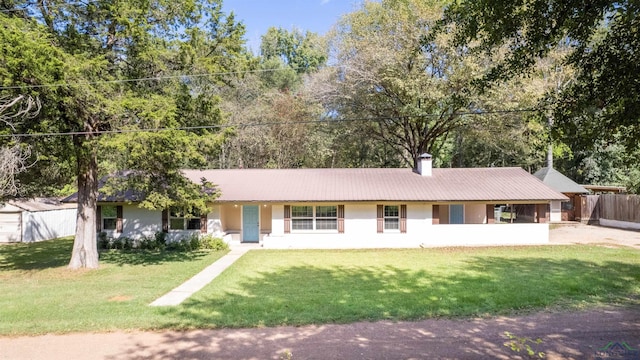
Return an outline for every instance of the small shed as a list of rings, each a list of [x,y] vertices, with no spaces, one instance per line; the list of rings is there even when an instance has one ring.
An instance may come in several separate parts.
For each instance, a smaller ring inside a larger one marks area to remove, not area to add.
[[[47,240],[72,235],[75,233],[77,209],[77,204],[63,204],[58,199],[46,198],[36,198],[34,199],[22,199],[10,200],[0,205],[0,243],[17,242],[33,242]]]
[[[580,212],[579,208],[580,204],[580,195],[589,193],[589,191],[553,168],[554,167],[544,167],[532,174],[539,179],[545,184],[554,190],[563,194],[569,198],[569,201],[564,202],[556,201],[551,201],[550,218],[550,222],[571,221],[575,221],[576,215],[580,216]]]

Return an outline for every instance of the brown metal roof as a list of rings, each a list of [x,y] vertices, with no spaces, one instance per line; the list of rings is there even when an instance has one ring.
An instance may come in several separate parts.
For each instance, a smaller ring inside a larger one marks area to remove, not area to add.
[[[544,202],[551,200],[567,200],[565,196],[551,189],[529,173],[520,168],[455,168],[433,169],[433,175],[429,177],[422,176],[408,169],[370,168],[359,168],[355,169],[243,169],[221,170],[184,170],[185,176],[198,184],[203,177],[217,185],[221,191],[220,202],[286,202],[387,201],[417,201],[440,202],[471,201],[512,202],[521,201]]]

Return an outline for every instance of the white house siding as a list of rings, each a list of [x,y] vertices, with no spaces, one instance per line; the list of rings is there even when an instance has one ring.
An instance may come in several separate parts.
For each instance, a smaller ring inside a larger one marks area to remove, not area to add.
[[[105,230],[106,236],[114,238],[125,237],[137,240],[147,237],[153,237],[157,233],[162,231],[162,211],[158,210],[150,210],[141,208],[136,205],[123,205],[123,229],[122,233],[118,233],[113,230]],[[170,230],[167,234],[167,241],[175,241],[193,234],[199,234],[201,230]],[[220,219],[215,219],[215,211],[208,215],[208,230],[216,227],[209,227],[210,222],[214,223]],[[207,232],[212,233],[213,229]]]
[[[486,204],[480,203],[481,204],[476,203],[464,204],[464,214],[465,224],[486,224],[487,217],[486,216]]]
[[[550,219],[549,217],[550,222],[562,222],[562,218],[561,201],[557,200],[559,201],[551,201],[550,208]]]
[[[330,232],[298,232],[284,233],[283,205],[273,205],[271,234],[263,239],[263,246],[267,248],[402,248],[421,247],[468,246],[543,244],[548,242],[548,224],[486,224],[486,204],[465,204],[465,218],[468,224],[458,225],[441,224],[432,225],[432,203],[407,203],[407,232],[403,234],[398,231],[394,232],[377,233],[376,203],[346,203],[344,233]]]
[[[486,205],[482,203],[465,204],[465,218],[468,223],[461,225],[439,224],[433,225],[431,203],[407,203],[407,232],[391,231],[377,233],[377,212],[376,208],[377,204],[402,205],[399,203],[341,203],[345,206],[344,233],[340,234],[336,231],[317,231],[284,233],[284,204],[267,205],[271,210],[270,233],[265,234],[267,216],[261,205],[261,243],[266,248],[396,248],[455,246],[513,245],[524,244],[543,244],[548,242],[548,224],[486,224]],[[144,236],[152,236],[161,230],[161,211],[152,211],[124,205],[123,210],[123,234],[110,234],[138,239]],[[227,204],[215,205],[207,217],[207,233],[218,236],[225,235],[227,241],[240,241],[240,229],[234,229],[241,223],[241,219],[232,219],[233,214],[241,216],[241,203],[237,207]],[[199,231],[169,231],[168,239],[173,240]],[[224,224],[231,224],[231,228],[226,228]],[[471,223],[481,221],[485,222],[477,224]]]
[[[122,235],[137,240],[146,237],[151,237],[155,235],[155,233],[162,231],[162,212],[158,210],[150,210],[141,208],[136,205],[123,205],[123,231]]]
[[[207,233],[216,236],[221,236],[224,234],[224,230],[221,219],[221,205],[214,205],[211,212],[207,216]]]
[[[76,226],[77,209],[62,209],[58,210],[31,212],[24,211],[22,214],[22,242],[34,242],[48,240],[67,236],[71,236],[75,234]]]
[[[547,223],[529,223],[525,224],[493,224],[433,225],[429,230],[429,237],[427,241],[420,244],[425,247],[462,246],[481,246],[504,245],[523,245],[546,244],[549,240],[549,227]]]
[[[602,226],[612,227],[617,228],[633,230],[640,230],[640,223],[624,221],[600,218],[598,223]]]
[[[21,212],[0,212],[0,243],[13,242],[18,242],[22,240],[21,231]]]
[[[24,209],[7,203],[0,207],[0,242],[34,242],[48,240],[72,235],[75,233],[77,209],[73,208],[63,208],[31,210]],[[28,202],[26,204],[30,206],[33,204]]]
[[[344,233],[340,234],[336,231],[308,232],[299,232],[293,231],[288,234],[284,234],[283,205],[272,205],[272,234],[263,238],[263,246],[267,248],[396,248],[417,247],[426,239],[425,235],[431,226],[431,204],[421,203],[407,203],[407,233],[403,234],[398,231],[389,231],[382,233],[377,233],[377,216],[376,209],[377,203],[345,203]],[[400,203],[379,203],[390,205],[400,205]]]

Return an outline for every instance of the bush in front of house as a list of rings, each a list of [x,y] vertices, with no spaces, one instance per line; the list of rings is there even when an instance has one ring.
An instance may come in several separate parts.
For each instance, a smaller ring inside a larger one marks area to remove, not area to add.
[[[228,250],[229,246],[224,240],[218,237],[215,237],[211,235],[206,235],[201,237],[200,238],[200,248],[203,249],[217,251]]]
[[[158,232],[151,236],[144,237],[136,241],[136,240],[126,237],[111,238],[104,232],[98,233],[98,248],[101,250],[138,250],[161,251],[169,251],[184,252],[202,250],[219,251],[228,250],[228,244],[221,239],[210,235],[201,236],[195,233],[173,241],[167,241],[167,234],[163,232]]]

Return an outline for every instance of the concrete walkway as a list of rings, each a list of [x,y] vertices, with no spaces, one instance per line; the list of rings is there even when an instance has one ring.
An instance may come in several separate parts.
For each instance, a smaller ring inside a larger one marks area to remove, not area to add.
[[[231,246],[231,251],[226,255],[219,259],[197,274],[182,284],[161,297],[152,302],[149,306],[174,306],[178,305],[208,284],[225,270],[238,259],[251,249],[259,249],[259,244],[237,244]]]

